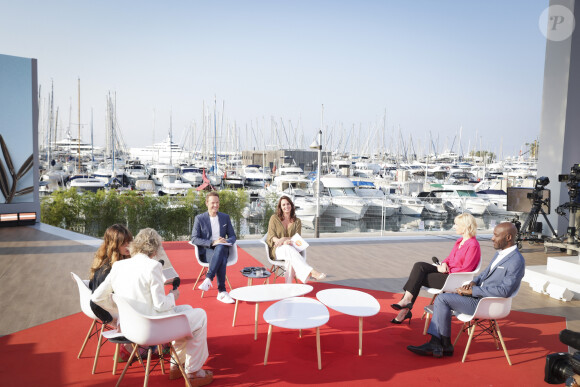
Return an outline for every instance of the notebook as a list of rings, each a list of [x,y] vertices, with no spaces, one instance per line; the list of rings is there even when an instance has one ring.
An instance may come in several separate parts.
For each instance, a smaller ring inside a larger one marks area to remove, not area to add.
[[[299,234],[295,234],[291,239],[293,243],[293,245],[299,253],[306,249],[309,245]]]

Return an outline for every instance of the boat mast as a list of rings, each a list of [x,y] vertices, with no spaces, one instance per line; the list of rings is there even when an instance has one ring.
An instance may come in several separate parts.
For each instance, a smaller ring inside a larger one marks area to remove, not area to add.
[[[78,149],[77,154],[78,164],[78,168],[77,173],[81,173],[81,160],[80,151],[81,131],[81,121],[80,100],[80,76],[78,79]]]

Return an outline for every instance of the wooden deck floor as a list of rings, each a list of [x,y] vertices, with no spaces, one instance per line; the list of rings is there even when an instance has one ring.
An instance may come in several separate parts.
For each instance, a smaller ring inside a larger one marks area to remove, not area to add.
[[[0,318],[0,336],[79,312],[78,292],[70,276],[71,271],[86,279],[93,254],[100,242],[70,233],[66,237],[56,235],[43,226],[0,229],[0,297],[3,312]],[[308,262],[318,270],[329,274],[325,282],[367,289],[400,292],[414,262],[419,260],[430,261],[432,256],[446,257],[455,241],[455,235],[444,235],[424,237],[400,235],[392,238],[371,237],[364,240],[354,239],[349,240],[333,237],[326,237],[312,243],[308,249]],[[580,331],[580,301],[562,302],[534,292],[524,282],[518,295],[514,300],[513,309],[522,311],[566,317],[568,329]],[[527,265],[543,265],[547,257],[542,246],[525,244],[522,250]],[[266,265],[264,248],[255,240],[241,242],[240,247]],[[494,251],[490,237],[479,236],[485,268],[493,256]],[[556,251],[549,256],[562,255]]]

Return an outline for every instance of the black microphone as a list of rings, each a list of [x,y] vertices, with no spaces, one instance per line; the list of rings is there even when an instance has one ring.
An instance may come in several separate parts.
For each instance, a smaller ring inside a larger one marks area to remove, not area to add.
[[[179,277],[175,277],[173,281],[173,290],[176,290],[180,285],[180,279]]]
[[[576,349],[580,349],[580,333],[576,332],[566,329],[565,329],[560,332],[559,337],[559,338],[562,343],[567,345]]]
[[[163,267],[164,265],[164,260],[163,259],[159,259],[158,261]]]
[[[432,257],[433,264],[434,262],[436,265],[440,265],[439,259],[436,257]]]

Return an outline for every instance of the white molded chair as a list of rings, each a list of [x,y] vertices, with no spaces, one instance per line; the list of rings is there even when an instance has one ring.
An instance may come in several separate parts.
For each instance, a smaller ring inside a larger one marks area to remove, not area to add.
[[[95,335],[99,336],[93,365],[92,374],[95,374],[102,341],[103,333],[105,332],[105,328],[111,328],[100,320],[99,320],[90,307],[90,301],[92,294],[92,292],[89,287],[89,280],[82,280],[79,276],[72,272],[71,271],[71,276],[76,283],[78,287],[80,299],[80,305],[83,312],[86,316],[93,320],[86,337],[83,343],[77,358],[80,358],[89,339]],[[115,373],[116,365],[116,358],[113,370],[113,374]]]
[[[259,240],[264,246],[265,250],[265,254],[268,262],[272,265],[269,271],[274,274],[274,284],[277,278],[285,275],[285,271],[284,267],[286,262],[282,260],[275,260],[271,259],[269,252],[269,247],[267,243],[267,238],[268,234],[267,233]],[[307,257],[306,249],[299,253],[304,257],[305,261]]]
[[[195,257],[198,263],[202,268],[199,274],[193,287],[193,291],[197,288],[197,284],[203,274],[207,272],[209,267],[209,263],[204,262],[200,260],[198,250],[198,246],[194,244],[190,240],[189,244],[193,246],[194,250]],[[229,246],[229,252],[227,266],[231,266],[237,263],[238,257],[237,243],[235,243],[231,246]],[[226,280],[231,290],[233,289],[229,280],[226,272]],[[202,291],[201,297],[203,297],[204,291]]]
[[[479,263],[475,270],[471,272],[466,272],[450,273],[441,289],[435,288],[426,288],[427,292],[433,295],[430,304],[424,307],[424,312],[422,318],[425,318],[425,324],[424,328],[423,335],[426,335],[429,326],[430,316],[433,312],[433,308],[432,306],[437,296],[442,293],[449,292],[453,292],[464,284],[472,281],[474,277],[479,271],[482,264],[481,258]]]
[[[492,335],[497,349],[499,349],[498,342],[498,338],[500,342],[509,365],[511,366],[512,364],[499,327],[496,320],[508,316],[511,310],[513,296],[508,298],[496,297],[485,297],[480,300],[473,315],[454,312],[455,316],[464,323],[462,328],[456,338],[454,345],[456,344],[462,332],[469,331],[469,337],[462,360],[464,363],[471,343],[474,337],[475,328],[479,327],[482,329],[477,336],[483,333],[488,333]]]
[[[173,360],[178,366],[185,380],[187,386],[191,387],[189,380],[173,346],[172,341],[183,338],[193,338],[187,317],[184,313],[176,313],[168,315],[158,316],[147,316],[140,313],[133,308],[128,300],[118,295],[113,294],[113,299],[119,310],[119,319],[121,326],[122,333],[127,339],[136,344],[118,381],[116,386],[119,386],[139,346],[148,347],[147,362],[145,370],[145,374],[144,387],[148,386],[148,380],[152,353],[152,349],[164,344],[169,343],[170,347],[170,354]],[[162,369],[164,374],[162,352],[159,352]]]

